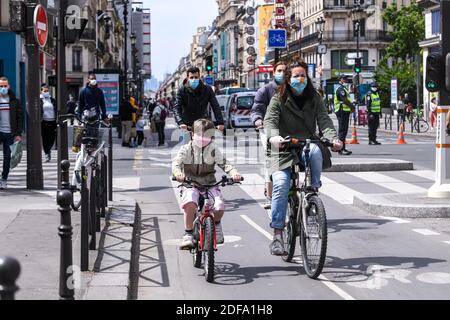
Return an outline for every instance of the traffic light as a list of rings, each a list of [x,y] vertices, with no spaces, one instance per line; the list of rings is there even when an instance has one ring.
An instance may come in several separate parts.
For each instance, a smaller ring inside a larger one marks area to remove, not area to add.
[[[361,58],[357,57],[359,58],[355,58],[354,71],[354,72],[359,74],[361,71]]]
[[[206,56],[205,65],[206,69],[208,72],[212,71],[212,56],[208,56],[207,58]]]
[[[440,90],[444,81],[444,62],[441,53],[432,53],[427,56],[426,63],[426,72],[425,85],[426,89],[430,92],[436,92]]]

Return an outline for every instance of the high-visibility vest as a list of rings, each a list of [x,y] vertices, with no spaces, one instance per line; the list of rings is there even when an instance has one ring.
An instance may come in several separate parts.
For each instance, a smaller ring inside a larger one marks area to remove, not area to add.
[[[381,103],[380,98],[378,93],[371,93],[370,98],[371,96],[371,105],[370,109],[372,113],[380,113],[381,111]]]
[[[342,100],[341,102],[338,98],[337,92],[342,86],[346,94],[346,95],[350,102],[351,102],[351,99],[348,91],[345,87],[341,85],[341,87],[338,87],[335,92],[334,98],[334,102],[335,110],[338,111],[341,109],[344,111],[351,112],[351,111],[350,107],[344,104]]]

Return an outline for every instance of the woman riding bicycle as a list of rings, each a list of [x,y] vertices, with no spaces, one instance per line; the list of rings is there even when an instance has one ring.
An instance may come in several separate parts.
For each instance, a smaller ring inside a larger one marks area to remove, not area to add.
[[[216,146],[213,141],[215,130],[213,122],[207,119],[199,119],[194,122],[192,140],[187,144],[182,146],[179,151],[172,164],[172,171],[178,182],[183,182],[185,178],[189,178],[200,184],[209,185],[216,183],[215,172],[215,164],[232,177],[235,182],[241,182],[241,177],[239,173],[225,158]],[[194,246],[193,231],[193,225],[198,205],[201,190],[194,188],[187,188],[183,193],[183,197],[181,206],[184,212],[184,216],[185,234],[182,240],[181,249],[190,249]],[[216,224],[216,231],[217,243],[224,243],[224,238],[220,222],[224,212],[224,202],[219,188],[216,187],[210,190],[214,200],[214,220]]]
[[[308,67],[306,63],[298,57],[294,57],[286,70],[284,83],[279,88],[269,104],[264,121],[268,141],[271,146],[268,150],[267,165],[273,181],[272,212],[272,218],[270,226],[274,229],[274,236],[270,247],[271,255],[286,255],[282,234],[285,224],[285,220],[291,176],[291,166],[300,160],[304,163],[304,153],[298,154],[282,149],[284,137],[288,136],[302,140],[310,138],[315,135],[317,125],[326,139],[333,142],[333,151],[339,151],[342,147],[342,142],[337,139],[336,131],[320,96],[316,91],[307,73]],[[318,189],[321,185],[320,177],[321,177],[323,157],[320,149],[317,145],[311,144],[310,157],[312,180],[312,187]]]

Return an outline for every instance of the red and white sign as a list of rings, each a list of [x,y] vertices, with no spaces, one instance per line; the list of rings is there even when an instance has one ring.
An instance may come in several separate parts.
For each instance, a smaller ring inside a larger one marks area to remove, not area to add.
[[[34,12],[34,21],[33,19],[34,24],[35,38],[40,47],[44,47],[47,41],[49,31],[48,30],[48,19],[47,14],[45,8],[41,5],[37,5]]]
[[[269,65],[265,66],[259,66],[258,71],[259,73],[263,73],[267,72],[272,73],[273,71],[273,66]]]

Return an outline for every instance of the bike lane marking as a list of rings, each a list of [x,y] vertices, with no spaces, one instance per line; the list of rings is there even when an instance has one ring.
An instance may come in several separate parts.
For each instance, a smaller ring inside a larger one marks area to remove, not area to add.
[[[393,222],[399,224],[410,223],[411,221],[406,220],[399,218],[395,217],[383,216],[378,216],[381,218],[392,221]]]
[[[329,279],[322,275],[321,275],[317,278],[321,280],[321,282],[331,290],[341,297],[345,300],[355,300],[355,298],[350,295],[329,280]],[[270,240],[272,240],[272,235],[256,223],[246,215],[240,215],[242,219],[243,219],[258,231],[264,235],[264,236]]]
[[[422,193],[428,191],[426,189],[404,181],[390,177],[388,175],[375,172],[346,172],[348,174],[367,181],[371,183],[378,184],[385,188],[402,194],[407,193]]]
[[[427,236],[431,236],[440,235],[440,233],[427,229],[412,229],[412,231],[413,231],[420,234]]]

